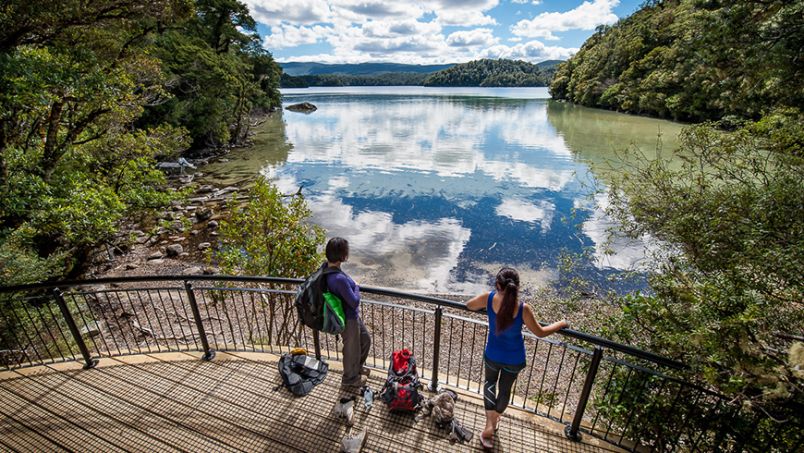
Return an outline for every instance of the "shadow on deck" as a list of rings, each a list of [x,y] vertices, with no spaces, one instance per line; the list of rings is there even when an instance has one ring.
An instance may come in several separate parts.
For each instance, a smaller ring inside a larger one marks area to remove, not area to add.
[[[340,364],[331,362],[330,375],[306,397],[296,398],[284,389],[274,390],[281,381],[276,364],[277,356],[269,354],[219,352],[214,361],[200,361],[198,353],[171,353],[104,358],[96,369],[84,371],[74,362],[0,372],[0,450],[27,451],[281,451],[337,452],[348,427],[331,412],[339,396]],[[461,393],[455,411],[460,422],[475,433],[471,442],[450,444],[446,431],[436,427],[429,418],[416,423],[412,416],[390,414],[380,401],[367,412],[361,403],[356,405],[355,429],[368,429],[365,452],[401,452],[482,451],[477,437],[485,422],[482,402],[477,395]],[[563,425],[512,407],[506,412],[495,440],[495,452],[583,452],[622,451],[589,436],[577,444],[563,436]],[[383,385],[384,373],[374,370],[369,384],[376,391]]]

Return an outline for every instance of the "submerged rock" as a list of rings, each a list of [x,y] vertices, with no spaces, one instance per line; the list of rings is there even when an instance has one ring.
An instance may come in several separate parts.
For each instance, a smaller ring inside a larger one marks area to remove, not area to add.
[[[309,113],[318,110],[316,106],[308,102],[301,102],[303,103],[293,104],[285,108],[288,110]]]

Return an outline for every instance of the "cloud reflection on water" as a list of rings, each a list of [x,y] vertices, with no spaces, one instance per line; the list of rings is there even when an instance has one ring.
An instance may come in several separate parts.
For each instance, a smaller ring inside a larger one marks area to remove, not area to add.
[[[497,181],[511,179],[528,187],[558,190],[574,178],[570,151],[546,120],[547,111],[545,102],[524,102],[520,100],[486,100],[478,105],[460,99],[440,98],[419,98],[365,102],[358,99],[322,103],[315,115],[287,117],[286,136],[296,149],[288,157],[288,163],[326,162],[347,165],[354,170],[368,170],[429,172],[445,177],[459,177],[479,172],[490,175]],[[565,165],[544,165],[544,160],[565,161]]]
[[[356,212],[353,207],[344,203],[337,193],[349,181],[341,176],[329,178],[328,189],[308,198],[313,217],[312,221],[326,229],[332,236],[336,235],[348,238],[352,254],[345,268],[365,281],[383,286],[440,292],[455,291],[457,287],[451,283],[450,274],[471,234],[469,229],[463,227],[457,218],[441,218],[436,221],[412,221],[399,223],[393,222],[393,213],[369,210]],[[272,179],[282,192],[291,193],[300,185],[293,175],[279,173],[276,167],[265,168],[264,175]],[[460,290],[468,290],[467,285],[460,285]]]
[[[577,160],[578,151],[565,142],[566,131],[556,130],[555,123],[567,128],[572,116],[584,114],[583,110],[563,112],[559,123],[549,118],[548,101],[536,100],[432,96],[352,95],[300,95],[285,99],[287,103],[309,101],[319,106],[314,115],[284,114],[286,142],[292,145],[286,161],[265,166],[261,172],[276,182],[284,193],[293,193],[303,186],[316,222],[333,234],[349,238],[354,253],[346,268],[365,284],[439,292],[475,292],[487,286],[491,267],[504,263],[541,276],[543,282],[559,280],[558,257],[563,251],[580,252],[585,245],[595,247],[590,264],[597,279],[619,270],[630,269],[644,257],[643,246],[617,237],[609,243],[606,239],[613,222],[604,215],[605,199],[598,197],[593,204],[586,197],[591,190],[580,181],[578,174],[596,179],[586,161]],[[574,124],[573,141],[591,126]]]
[[[594,244],[594,265],[600,269],[610,268],[620,270],[639,270],[643,263],[649,246],[649,238],[634,239],[617,232],[617,224],[606,212],[609,206],[608,191],[596,195],[591,203],[580,199],[576,200],[576,208],[591,210],[592,214],[582,225],[582,231]]]

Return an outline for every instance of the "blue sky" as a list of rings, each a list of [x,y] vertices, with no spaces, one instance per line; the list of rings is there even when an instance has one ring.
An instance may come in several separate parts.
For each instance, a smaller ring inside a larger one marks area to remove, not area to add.
[[[611,24],[637,10],[642,0],[587,0],[583,1],[531,0],[241,0],[247,4],[257,22],[263,44],[280,62],[295,61],[312,61],[328,63],[389,62],[415,64],[459,63],[479,58],[512,58],[535,62],[551,59],[565,59],[572,55],[593,32],[595,27],[602,24]]]

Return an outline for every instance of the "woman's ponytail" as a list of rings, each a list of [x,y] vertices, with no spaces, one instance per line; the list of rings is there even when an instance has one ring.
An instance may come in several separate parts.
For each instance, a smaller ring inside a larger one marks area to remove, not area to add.
[[[516,311],[518,307],[518,297],[519,277],[517,271],[511,268],[502,268],[498,273],[496,279],[496,287],[503,292],[503,299],[501,307],[496,318],[496,333],[499,334],[510,326],[513,322]]]

